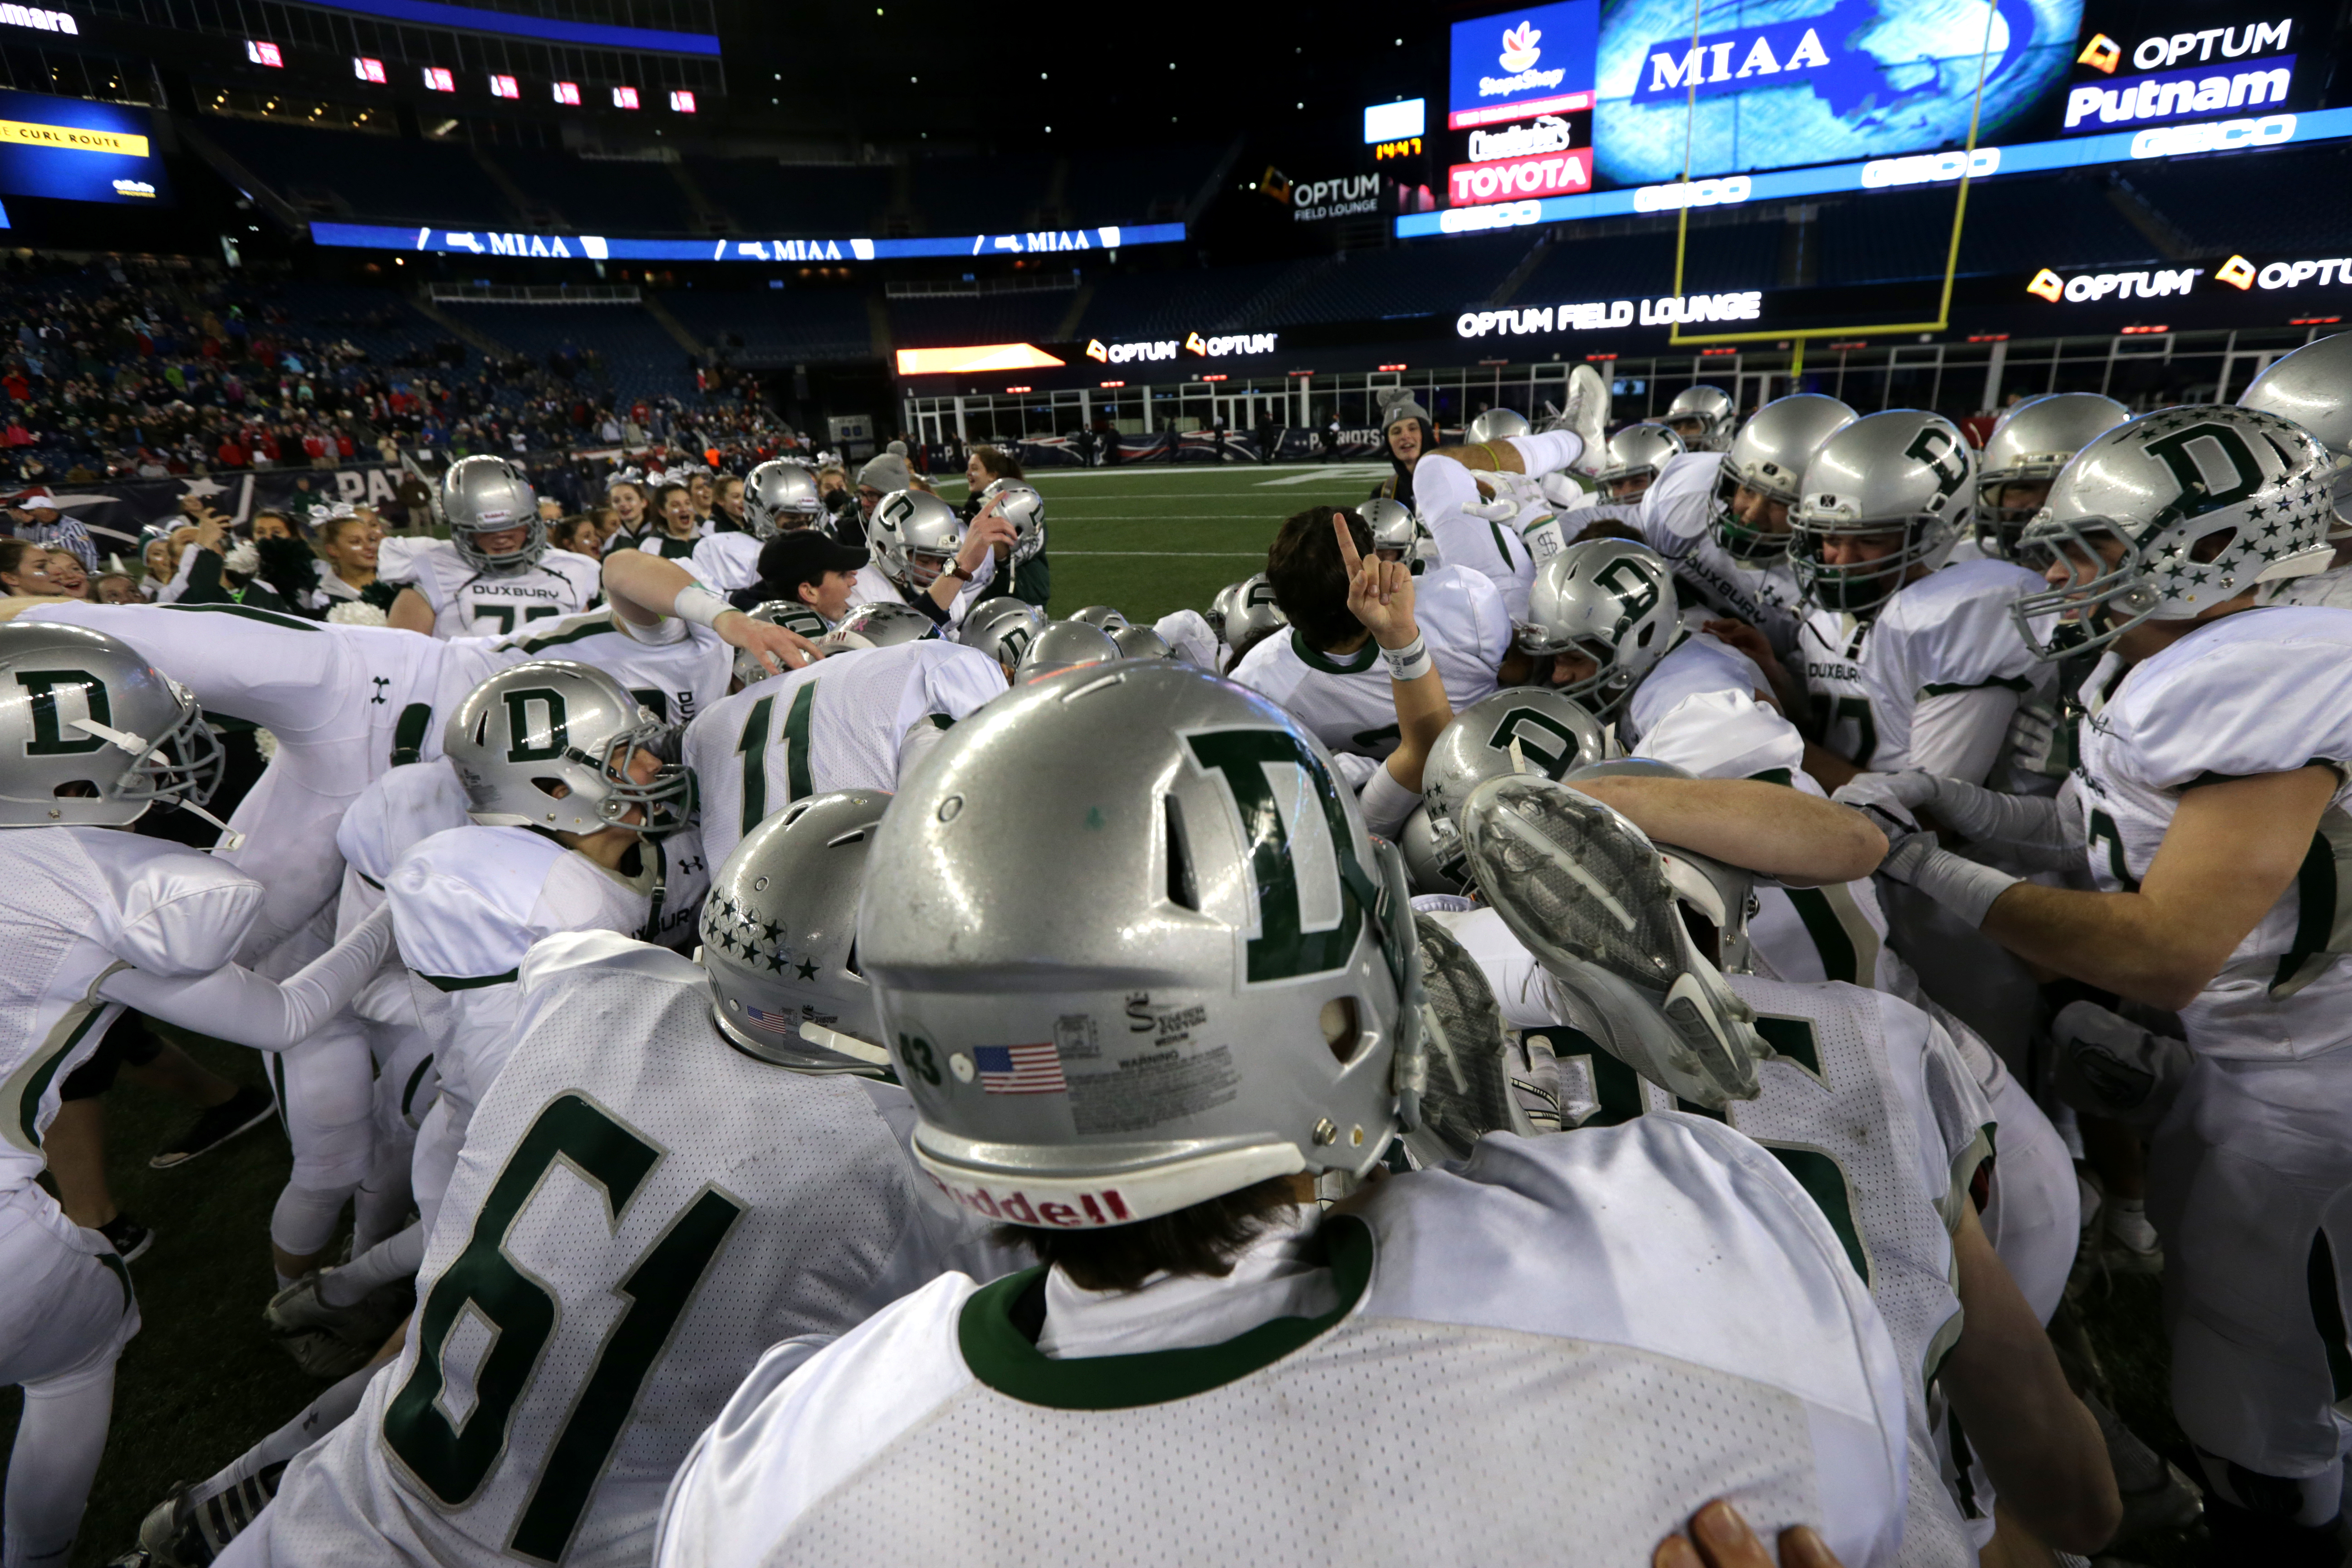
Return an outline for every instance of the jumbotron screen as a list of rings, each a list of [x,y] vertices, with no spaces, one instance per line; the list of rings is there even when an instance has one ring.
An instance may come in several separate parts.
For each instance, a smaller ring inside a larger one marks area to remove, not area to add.
[[[1790,0],[1693,6],[1688,0],[1558,0],[1453,25],[1447,100],[1448,206],[1546,203],[1541,214],[1415,215],[1405,233],[1441,232],[1734,200],[1956,179],[1965,165],[1975,177],[2352,135],[2352,110],[2322,108],[2336,44],[2333,6],[2191,4],[2174,0]],[[1707,192],[1664,192],[1688,172]]]
[[[169,190],[162,163],[152,146],[150,117],[146,110],[0,89],[0,194],[143,205],[169,202]]]

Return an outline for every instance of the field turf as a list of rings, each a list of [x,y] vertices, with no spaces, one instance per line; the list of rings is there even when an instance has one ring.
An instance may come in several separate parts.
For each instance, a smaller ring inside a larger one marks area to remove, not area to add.
[[[112,1428],[74,1563],[94,1568],[132,1545],[139,1519],[173,1480],[209,1474],[294,1415],[319,1390],[267,1338],[259,1314],[272,1289],[266,1239],[269,1213],[289,1164],[284,1135],[272,1123],[176,1172],[152,1172],[145,1162],[193,1113],[124,1080],[106,1097],[110,1174],[117,1203],[157,1230],[155,1246],[131,1268],[145,1324],[120,1363]],[[1317,503],[1363,500],[1386,471],[1383,465],[1045,470],[1035,479],[1046,500],[1053,610],[1064,616],[1087,605],[1108,604],[1144,622],[1180,607],[1203,608],[1217,589],[1263,568],[1265,550],[1284,516]],[[2156,1279],[2123,1278],[2094,1283],[2079,1304],[2122,1414],[2145,1436],[2186,1467],[2187,1448],[2168,1415]],[[2118,1558],[2152,1568],[2184,1568],[2196,1560],[2201,1533],[2132,1543]],[[245,1083],[262,1084],[258,1053],[199,1039],[187,1044],[200,1061]],[[0,1445],[12,1439],[21,1396],[0,1390]],[[947,500],[964,499],[960,479],[940,486]]]

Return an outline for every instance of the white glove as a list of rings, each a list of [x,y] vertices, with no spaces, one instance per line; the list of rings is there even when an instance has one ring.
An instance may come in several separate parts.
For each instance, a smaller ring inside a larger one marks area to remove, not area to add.
[[[1889,822],[1907,832],[1918,831],[1915,815],[1920,807],[1936,804],[1939,783],[1936,776],[1917,769],[1893,773],[1862,773],[1831,795],[1832,801],[1864,812],[1885,826]]]
[[[1918,831],[1896,840],[1890,835],[1891,851],[1878,868],[1879,874],[1913,886],[1964,920],[1970,928],[1980,928],[1994,900],[2023,879],[1937,847],[1934,835]]]
[[[1518,514],[1518,503],[1506,493],[1500,491],[1491,500],[1462,503],[1460,510],[1464,514],[1492,522],[1503,523],[1512,521]]]
[[[2053,705],[2038,698],[2021,703],[2014,711],[2006,742],[2015,768],[2051,777],[2063,777],[2071,771],[2072,725],[2062,718]]]
[[[1545,500],[1556,512],[1577,509],[1591,501],[1593,493],[1580,485],[1567,471],[1556,471],[1540,476],[1539,488]]]

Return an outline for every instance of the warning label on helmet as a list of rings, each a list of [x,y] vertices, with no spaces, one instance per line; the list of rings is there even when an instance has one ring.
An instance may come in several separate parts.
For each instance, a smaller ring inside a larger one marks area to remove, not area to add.
[[[1236,1097],[1239,1075],[1227,1045],[1188,1056],[1171,1049],[1118,1058],[1113,1070],[1074,1077],[1069,1087],[1076,1130],[1082,1134],[1134,1131],[1198,1114],[1230,1102]]]

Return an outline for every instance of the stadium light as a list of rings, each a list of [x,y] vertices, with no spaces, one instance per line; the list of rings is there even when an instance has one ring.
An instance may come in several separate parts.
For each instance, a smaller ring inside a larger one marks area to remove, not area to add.
[[[616,86],[611,89],[613,106],[618,109],[635,110],[640,106],[636,88],[625,86]]]
[[[581,92],[578,83],[565,81],[557,81],[552,84],[553,100],[559,104],[576,107],[581,104]]]
[[[388,80],[384,64],[381,59],[366,57],[352,57],[352,64],[356,79],[378,85],[386,85]]]

